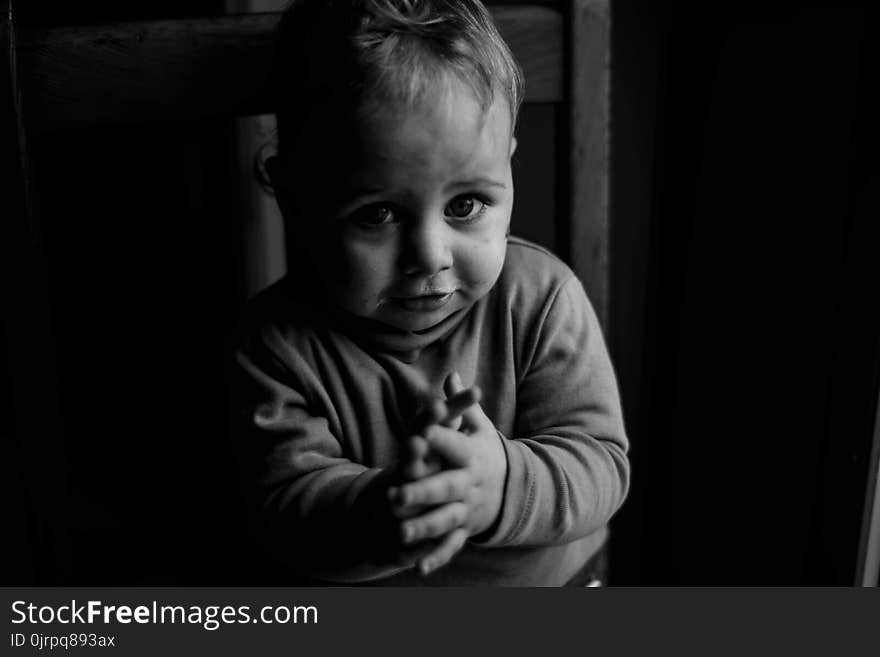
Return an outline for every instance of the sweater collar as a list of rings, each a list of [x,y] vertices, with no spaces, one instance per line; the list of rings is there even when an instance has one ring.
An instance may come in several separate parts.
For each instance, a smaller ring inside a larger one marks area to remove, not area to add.
[[[439,323],[427,329],[419,331],[405,331],[378,321],[359,317],[338,309],[333,313],[342,329],[347,334],[355,341],[364,343],[379,351],[391,354],[400,360],[409,363],[417,361],[423,350],[445,339],[461,322],[467,314],[470,306],[456,311]]]

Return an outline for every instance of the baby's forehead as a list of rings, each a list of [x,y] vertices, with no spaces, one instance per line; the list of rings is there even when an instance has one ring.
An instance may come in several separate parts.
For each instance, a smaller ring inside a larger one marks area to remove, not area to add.
[[[374,98],[367,101],[359,109],[357,119],[360,124],[392,124],[410,120],[420,120],[429,119],[435,122],[448,123],[460,123],[460,119],[466,119],[477,127],[482,127],[486,122],[496,119],[491,111],[494,104],[497,104],[497,98],[483,99],[464,85],[458,85],[453,89],[448,87],[438,88],[414,101],[402,101],[398,99]]]
[[[422,145],[428,148],[439,148],[457,143],[461,148],[494,146],[495,142],[504,142],[508,147],[511,136],[512,121],[505,98],[500,94],[496,94],[490,103],[486,103],[466,86],[460,84],[423,97],[418,103],[398,103],[378,102],[362,109],[355,121],[355,144],[372,148],[379,142],[386,148],[407,147],[420,140],[428,142]]]
[[[508,123],[494,116],[499,111],[478,114],[472,107],[472,117],[453,115],[441,112],[423,114],[418,112],[400,117],[385,116],[366,125],[351,143],[351,150],[339,157],[336,179],[346,194],[364,190],[377,192],[393,190],[405,194],[419,195],[423,199],[447,189],[462,181],[480,179],[503,180],[509,165],[510,140]]]
[[[495,171],[507,164],[512,140],[512,121],[506,96],[497,92],[488,106],[463,82],[434,87],[433,93],[423,95],[418,102],[403,102],[397,98],[379,97],[355,107],[315,107],[311,120],[301,127],[304,149],[296,153],[297,167],[303,176],[323,187],[333,180],[337,182],[350,181],[354,187],[379,187],[390,179],[399,182],[415,171],[447,180],[457,168],[462,174]]]
[[[311,105],[308,113],[313,120],[322,118],[360,123],[384,117],[391,117],[398,120],[417,115],[425,115],[434,112],[458,113],[478,106],[480,119],[492,120],[491,111],[495,105],[502,105],[510,115],[512,124],[515,119],[510,100],[500,80],[492,82],[472,77],[454,69],[443,67],[429,70],[411,68],[404,72],[394,71],[380,81],[365,79],[354,85],[355,90],[348,89],[322,98],[306,97],[302,99],[308,105],[311,99]]]
[[[488,125],[506,119],[512,125],[513,118],[507,98],[500,88],[487,89],[447,72],[426,83],[419,93],[399,94],[382,92],[363,97],[354,113],[354,119],[360,125],[394,124],[409,120],[430,120],[436,124],[444,124],[454,127],[460,127],[464,121],[479,131]]]

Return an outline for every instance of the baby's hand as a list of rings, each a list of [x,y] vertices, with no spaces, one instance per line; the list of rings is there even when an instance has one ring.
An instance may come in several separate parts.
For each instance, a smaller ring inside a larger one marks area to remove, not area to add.
[[[402,526],[406,518],[419,513],[413,510],[403,517],[390,492],[398,489],[401,482],[397,468],[390,468],[373,479],[359,497],[353,510],[352,519],[358,528],[358,535],[364,538],[361,548],[364,552],[366,562],[390,568],[389,574],[395,570],[415,567],[426,557],[443,546],[447,542],[445,537],[438,539],[427,539],[414,543],[404,541]],[[459,545],[451,554],[455,553],[461,546]]]
[[[430,426],[437,425],[459,429],[462,422],[462,414],[466,409],[479,401],[479,390],[475,387],[464,389],[457,374],[450,374],[444,384],[444,390],[447,396],[445,400],[435,399],[421,412],[415,422],[406,446],[406,456],[401,465],[400,474],[402,481],[414,481],[439,472],[442,468],[442,462],[431,452],[425,434]]]
[[[507,468],[506,457],[497,430],[476,401],[462,411],[461,431],[437,423],[427,426],[423,436],[431,454],[440,458],[445,469],[388,490],[400,517],[409,517],[400,525],[404,545],[415,545],[423,541],[441,541],[437,547],[418,560],[423,575],[447,563],[463,546],[467,538],[490,528],[500,511]],[[463,391],[456,374],[452,381],[452,392],[456,395]],[[407,516],[407,509],[420,510],[414,517]]]
[[[391,493],[402,485],[439,472],[443,466],[442,456],[433,453],[424,435],[430,426],[460,427],[462,420],[462,412],[479,400],[479,391],[473,388],[465,390],[460,384],[454,386],[450,376],[444,386],[447,396],[445,400],[436,400],[421,413],[414,426],[419,435],[412,436],[408,441],[404,456],[397,465],[387,470],[374,479],[359,501],[358,515],[370,537],[372,553],[371,558],[380,563],[388,563],[400,567],[413,567],[426,556],[445,545],[449,546],[452,542],[449,537],[422,540],[417,542],[404,543],[402,525],[407,519],[421,515],[435,505],[408,505],[404,507],[396,503],[395,495]],[[458,544],[450,553],[450,557],[461,548],[467,535],[453,538]]]

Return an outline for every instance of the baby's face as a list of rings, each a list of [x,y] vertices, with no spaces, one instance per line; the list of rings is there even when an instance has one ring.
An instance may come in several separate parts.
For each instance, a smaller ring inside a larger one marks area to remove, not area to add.
[[[493,106],[483,112],[469,88],[456,83],[419,109],[407,113],[377,112],[356,126],[350,152],[336,154],[335,185],[328,200],[331,216],[313,219],[327,223],[314,258],[326,287],[340,307],[360,317],[377,320],[408,332],[430,329],[486,294],[495,283],[503,265],[513,197],[510,161],[513,149],[511,118],[504,95],[496,92]]]

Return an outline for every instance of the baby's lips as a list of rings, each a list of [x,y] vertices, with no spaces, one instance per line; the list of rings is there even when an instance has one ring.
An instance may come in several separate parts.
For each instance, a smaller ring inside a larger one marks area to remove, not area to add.
[[[442,308],[451,300],[453,293],[449,293],[444,295],[429,295],[410,297],[391,297],[394,303],[405,310],[412,312],[430,312],[438,310]]]

